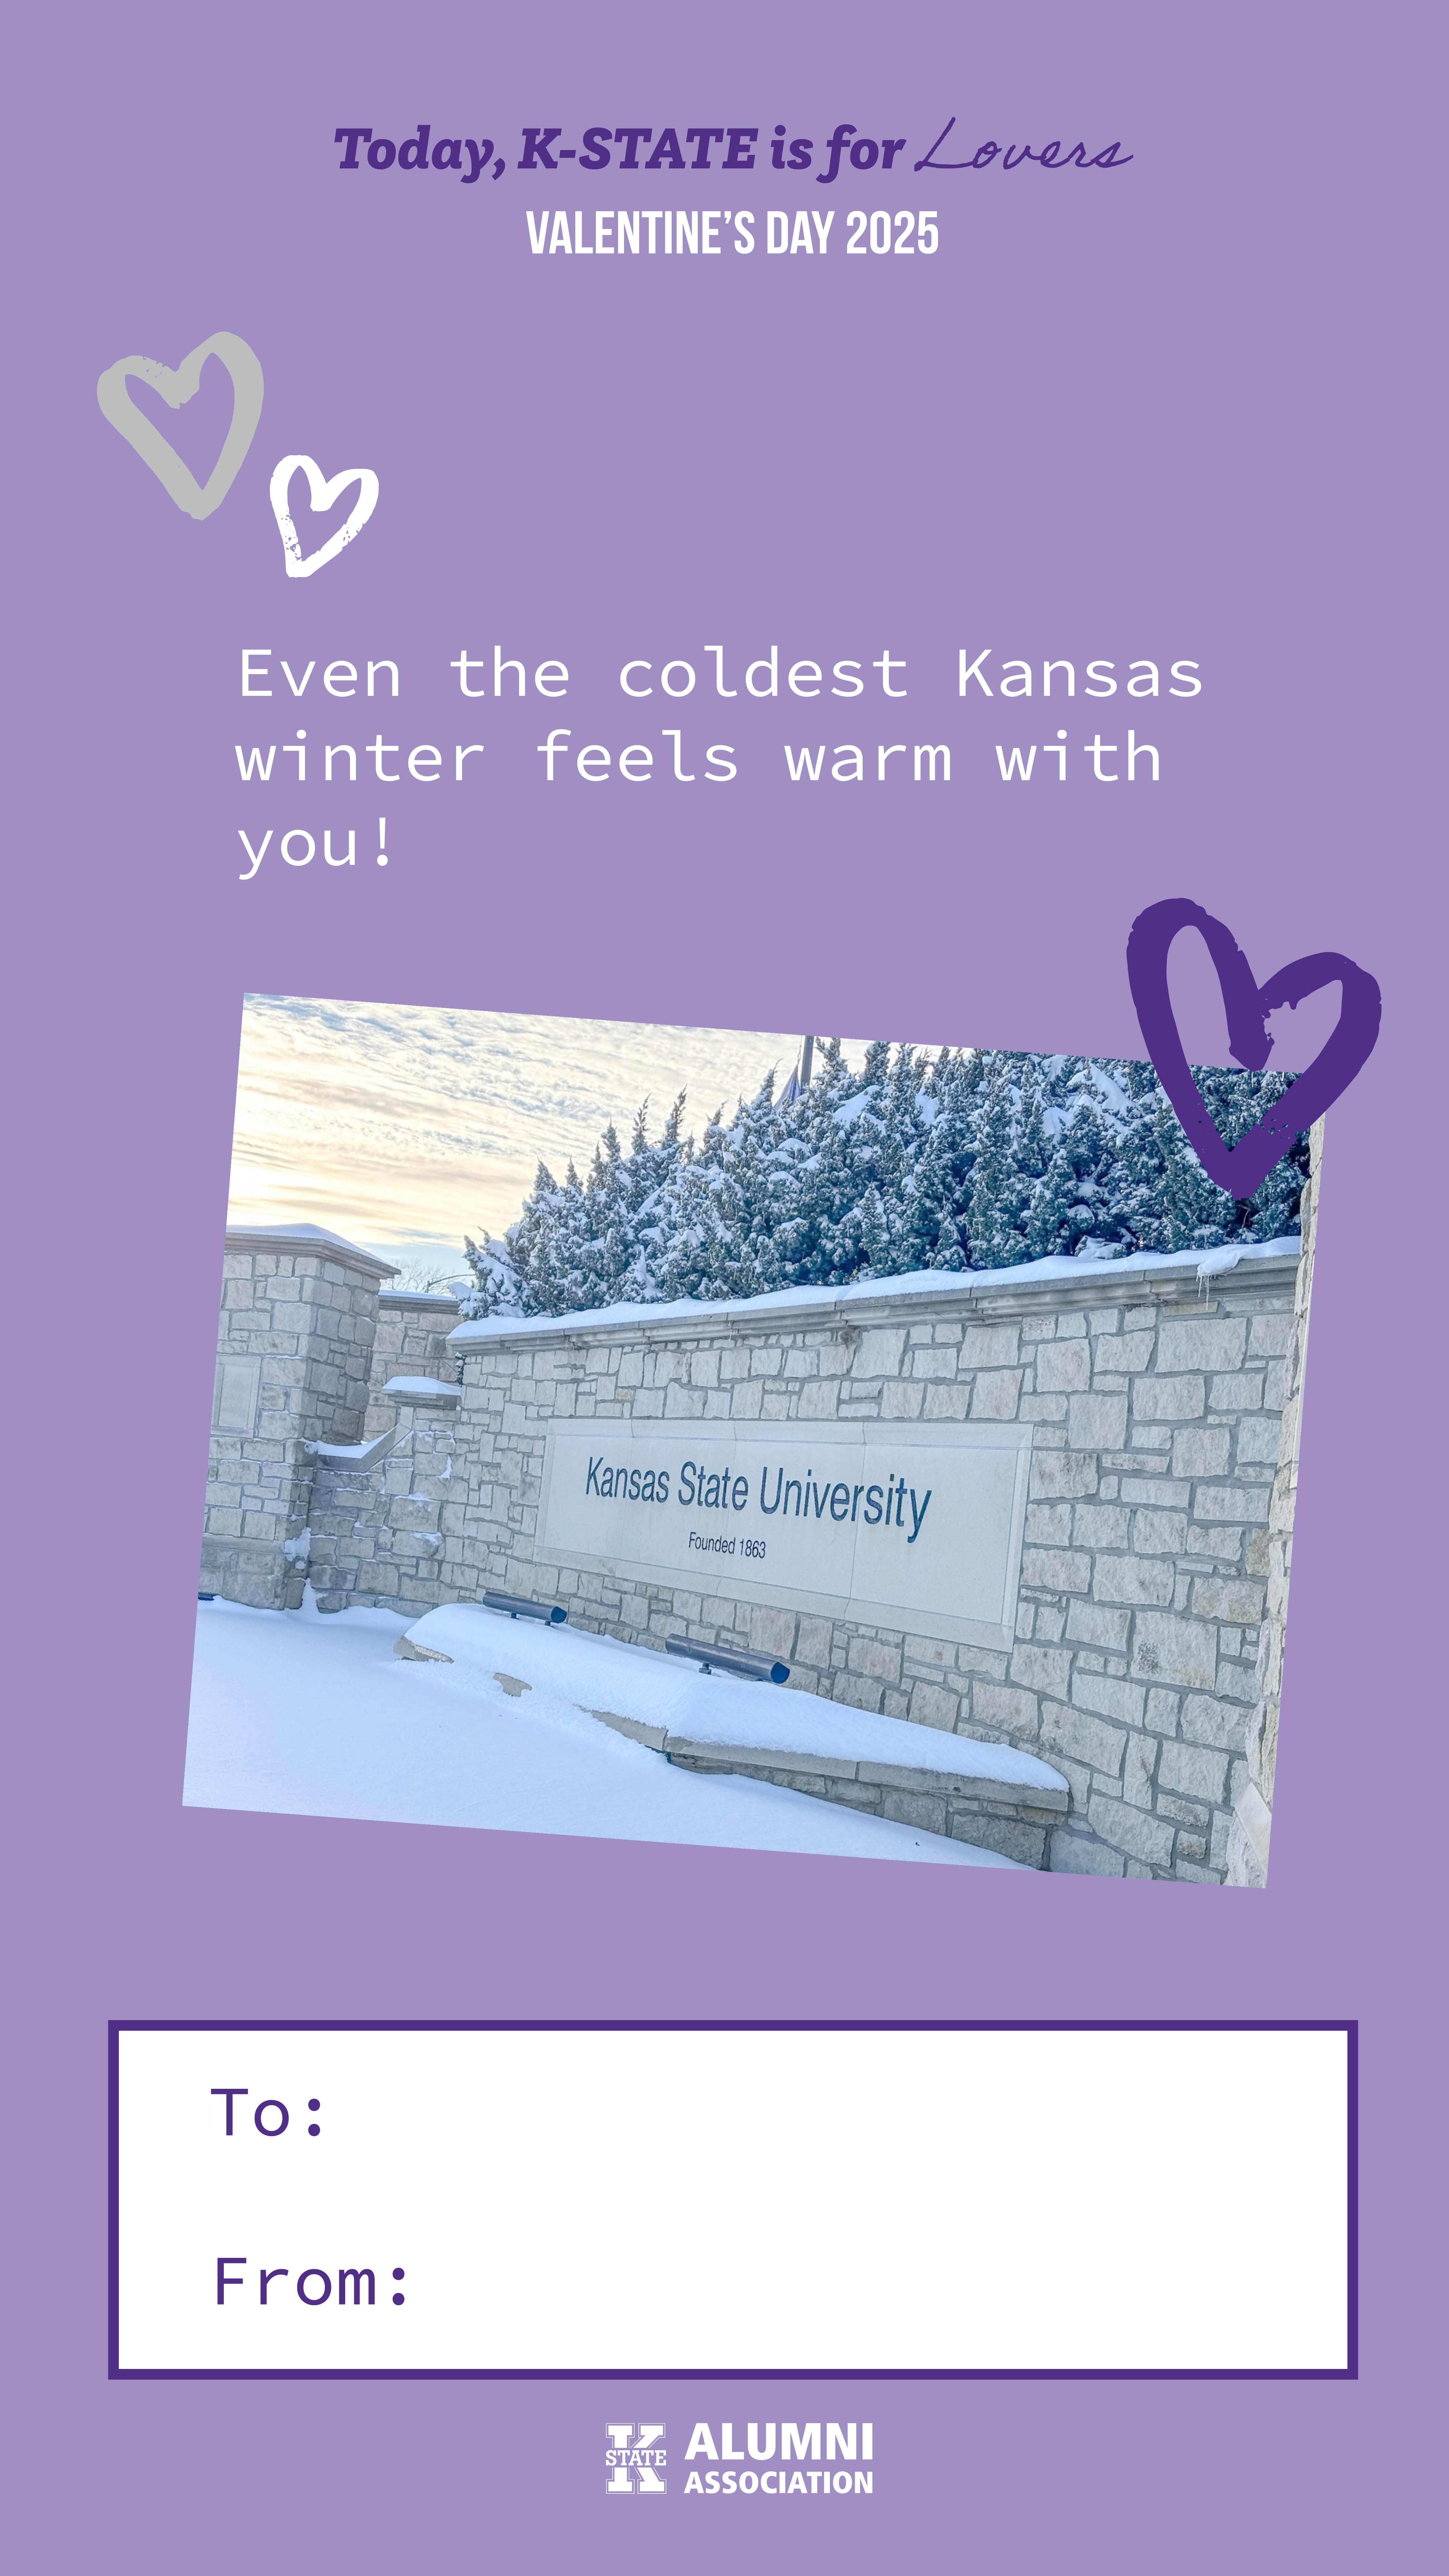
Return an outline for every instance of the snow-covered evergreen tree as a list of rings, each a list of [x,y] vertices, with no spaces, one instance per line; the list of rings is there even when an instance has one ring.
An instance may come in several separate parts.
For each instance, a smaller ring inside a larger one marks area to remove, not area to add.
[[[685,1131],[682,1093],[654,1139],[645,1102],[636,1116],[626,1152],[613,1125],[606,1127],[584,1181],[571,1164],[560,1184],[544,1164],[505,1242],[468,1243],[472,1314],[561,1314],[626,1301],[741,1298],[795,1285],[836,1285],[916,1271],[1006,1268],[1044,1258],[1210,1248],[1293,1233],[1308,1161],[1301,1135],[1251,1200],[1236,1202],[1213,1184],[1193,1153],[1150,1064],[943,1048],[934,1061],[878,1040],[853,1074],[838,1040],[825,1039],[808,1091],[779,1098],[771,1072],[751,1099],[712,1116],[698,1145]],[[1230,1144],[1289,1088],[1289,1076],[1195,1067],[1195,1079],[1220,1130]]]

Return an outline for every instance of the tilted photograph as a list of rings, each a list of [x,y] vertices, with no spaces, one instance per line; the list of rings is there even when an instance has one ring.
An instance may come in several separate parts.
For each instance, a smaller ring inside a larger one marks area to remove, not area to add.
[[[1199,1165],[1149,1063],[955,1045],[690,1029],[286,997],[249,997],[243,1012],[184,1795],[190,1805],[1008,1869],[1262,1885],[1272,1802],[1321,1128],[1296,1139],[1250,1201],[1234,1201]],[[1293,1077],[1198,1066],[1201,1094],[1229,1143]]]

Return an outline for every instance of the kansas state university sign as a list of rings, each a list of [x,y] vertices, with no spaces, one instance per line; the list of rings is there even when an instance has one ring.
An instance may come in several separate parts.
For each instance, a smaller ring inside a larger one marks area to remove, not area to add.
[[[545,1562],[583,1566],[733,1599],[761,1601],[947,1639],[1005,1648],[1012,1642],[1030,1457],[1031,1427],[1011,1424],[931,1425],[872,1423],[685,1425],[597,1420],[552,1423],[547,1434],[536,1554]]]

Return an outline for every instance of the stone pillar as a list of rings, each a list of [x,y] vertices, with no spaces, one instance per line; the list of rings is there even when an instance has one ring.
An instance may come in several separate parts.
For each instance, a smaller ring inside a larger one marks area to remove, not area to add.
[[[363,1438],[370,1440],[396,1427],[397,1403],[384,1392],[388,1378],[396,1376],[430,1379],[449,1386],[460,1380],[460,1364],[449,1349],[447,1337],[459,1320],[459,1299],[447,1293],[383,1289],[378,1300],[378,1323],[372,1363]]]
[[[275,1609],[300,1607],[306,1578],[314,1443],[358,1443],[362,1435],[380,1285],[396,1274],[390,1265],[316,1225],[229,1228],[226,1238],[200,1589],[252,1606]]]
[[[1266,1884],[1280,1706],[1307,1343],[1324,1130],[1322,1118],[1310,1130],[1310,1174],[1300,1206],[1302,1250],[1297,1276],[1292,1328],[1286,1356],[1285,1393],[1278,1462],[1270,1500],[1266,1605],[1260,1636],[1257,1666],[1258,1696],[1249,1728],[1245,1760],[1234,1765],[1233,1810],[1227,1841],[1225,1884],[1261,1887]]]

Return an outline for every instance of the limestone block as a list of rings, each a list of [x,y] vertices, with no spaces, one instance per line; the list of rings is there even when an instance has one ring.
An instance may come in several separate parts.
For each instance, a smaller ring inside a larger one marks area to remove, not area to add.
[[[1072,1600],[1066,1618],[1066,1635],[1070,1640],[1120,1653],[1127,1652],[1131,1613],[1125,1608],[1109,1608],[1094,1602]]]
[[[1136,1373],[1151,1368],[1156,1346],[1155,1332],[1126,1332],[1109,1347],[1104,1346],[1100,1355],[1102,1362],[1115,1372]]]
[[[1095,1494],[1098,1488],[1098,1472],[1095,1460],[1090,1455],[1046,1448],[1038,1444],[1033,1447],[1031,1467],[1031,1491],[1033,1498],[1079,1497]]]
[[[909,1381],[887,1381],[883,1383],[881,1395],[881,1420],[915,1420],[921,1415],[924,1390],[920,1385]]]
[[[970,1402],[970,1383],[930,1384],[925,1391],[924,1418],[928,1420],[963,1420],[967,1418]]]
[[[1127,1804],[1151,1811],[1154,1807],[1154,1773],[1158,1747],[1155,1739],[1133,1734],[1127,1740],[1122,1777],[1123,1799]]]
[[[932,1347],[915,1349],[910,1356],[909,1367],[912,1377],[927,1380],[953,1380],[956,1373],[956,1353],[950,1348]]]
[[[1028,1506],[1025,1524],[1025,1537],[1028,1543],[1043,1546],[1068,1546],[1072,1537],[1072,1515],[1070,1505],[1033,1503]]]
[[[1193,1585],[1192,1602],[1194,1614],[1200,1618],[1256,1625],[1263,1615],[1263,1588],[1260,1583],[1213,1576],[1198,1576]]]
[[[1175,1829],[1170,1823],[1137,1807],[1094,1795],[1089,1803],[1088,1822],[1098,1837],[1132,1857],[1164,1869],[1170,1863]]]
[[[1145,1693],[1141,1685],[1077,1667],[1072,1676],[1071,1699],[1073,1706],[1109,1718],[1117,1724],[1137,1728],[1143,1726]]]
[[[1238,1480],[1231,1483],[1199,1486],[1196,1497],[1195,1510],[1197,1519],[1204,1523],[1265,1523],[1268,1518],[1272,1486],[1266,1481],[1258,1485]]]
[[[735,1614],[742,1625],[750,1649],[789,1661],[794,1653],[798,1621],[795,1612],[762,1604],[740,1605]]]
[[[825,1378],[805,1382],[800,1389],[796,1418],[801,1421],[834,1420],[837,1412],[839,1381],[834,1378]]]
[[[901,1676],[901,1655],[899,1646],[888,1646],[869,1636],[857,1634],[850,1640],[848,1668],[851,1672],[868,1676],[872,1679],[894,1685],[899,1683]]]
[[[1047,1700],[1043,1704],[1038,1748],[1043,1758],[1055,1762],[1060,1755],[1087,1765],[1093,1774],[1116,1780],[1120,1777],[1127,1740],[1126,1733],[1091,1713],[1062,1702]]]
[[[1068,1446],[1076,1450],[1121,1449],[1126,1442],[1127,1402],[1125,1395],[1091,1394],[1073,1394],[1069,1400]]]
[[[1119,1504],[1078,1503],[1073,1516],[1073,1538],[1080,1548],[1126,1550],[1129,1544],[1130,1516],[1128,1508]]]
[[[1186,1511],[1139,1508],[1135,1514],[1133,1533],[1133,1548],[1139,1554],[1180,1554],[1186,1549],[1188,1524]]]
[[[1195,1857],[1202,1858],[1206,1850],[1206,1837],[1211,1815],[1210,1806],[1198,1800],[1187,1799],[1162,1789],[1160,1782],[1156,1803],[1157,1812],[1188,1828],[1202,1840]],[[1176,1848],[1178,1858],[1184,1855],[1183,1837],[1179,1836]]]
[[[1219,1695],[1251,1704],[1256,1702],[1259,1692],[1257,1676],[1251,1664],[1235,1664],[1220,1656],[1218,1667],[1216,1687]]]
[[[788,1378],[814,1378],[818,1373],[818,1354],[814,1349],[796,1345],[786,1349],[784,1356],[784,1375]]]
[[[947,1829],[946,1803],[942,1797],[896,1789],[886,1791],[881,1800],[880,1812],[884,1817],[919,1830],[945,1835]]]
[[[882,1713],[883,1685],[866,1679],[858,1674],[836,1673],[830,1695],[835,1701],[875,1713]]]
[[[704,1394],[696,1388],[672,1381],[665,1390],[665,1418],[670,1419],[702,1420],[705,1413]]]
[[[1212,1625],[1143,1608],[1135,1620],[1132,1668],[1134,1676],[1177,1683],[1192,1690],[1212,1691],[1216,1680],[1216,1633]]]
[[[1229,1755],[1227,1751],[1189,1742],[1171,1741],[1163,1744],[1160,1757],[1159,1777],[1162,1787],[1175,1793],[1203,1800],[1210,1806],[1221,1805],[1225,1796]]]
[[[1296,1318],[1291,1314],[1257,1315],[1251,1319],[1248,1338],[1248,1357],[1282,1357],[1290,1351]]]
[[[1029,1691],[1048,1691],[1064,1697],[1069,1687],[1072,1659],[1071,1653],[1063,1648],[1018,1643],[1010,1655],[1009,1672],[1011,1682]]]
[[[1091,1353],[1087,1340],[1047,1343],[1039,1348],[1036,1361],[1036,1384],[1038,1392],[1075,1392],[1087,1389],[1091,1380]]]
[[[1017,1744],[1038,1734],[1038,1702],[1034,1693],[1020,1687],[977,1680],[971,1687],[971,1727],[978,1736],[999,1733]]]
[[[1256,1412],[1263,1403],[1264,1372],[1245,1371],[1235,1373],[1220,1373],[1210,1378],[1208,1384],[1209,1409],[1216,1412]]]
[[[1059,1826],[1052,1834],[1047,1861],[1048,1870],[1058,1873],[1102,1875],[1121,1878],[1125,1865],[1123,1855],[1089,1834]]]
[[[750,1360],[751,1374],[757,1377],[774,1377],[781,1373],[784,1354],[779,1346],[756,1347],[752,1352]]]
[[[900,1372],[905,1344],[904,1328],[869,1328],[862,1332],[853,1360],[851,1374],[858,1379],[896,1376]]]
[[[1024,1422],[1057,1424],[1065,1426],[1068,1400],[1064,1394],[1023,1395],[1019,1401],[1017,1418]]]
[[[823,1668],[829,1665],[832,1643],[832,1622],[810,1614],[799,1617],[796,1640],[796,1653],[800,1662]]]
[[[853,1780],[862,1775],[862,1766],[844,1757],[791,1749],[788,1753],[760,1747],[737,1747],[708,1740],[692,1740],[682,1731],[669,1730],[664,1745],[672,1760],[676,1756],[734,1771],[740,1767],[767,1764],[776,1769],[789,1769],[804,1778]]]
[[[979,1374],[975,1378],[971,1408],[971,1420],[1014,1420],[1020,1394],[1022,1371],[1018,1368]]]
[[[1016,1324],[990,1325],[968,1323],[963,1330],[960,1348],[960,1366],[963,1371],[1017,1366],[1019,1358],[1019,1334]]]
[[[916,1680],[910,1689],[909,1715],[912,1722],[926,1725],[948,1732],[955,1730],[961,1703],[957,1693],[932,1682]]]
[[[1232,1433],[1226,1426],[1179,1428],[1172,1436],[1171,1464],[1174,1477],[1223,1476],[1229,1471]]]
[[[1022,1557],[1021,1578],[1023,1585],[1047,1591],[1086,1594],[1091,1587],[1092,1560],[1089,1555],[1062,1549],[1024,1548]]]
[[[1243,1420],[1237,1426],[1237,1458],[1239,1465],[1262,1464],[1276,1467],[1283,1438],[1284,1424],[1276,1414],[1265,1414]]]
[[[1236,1370],[1242,1366],[1248,1336],[1246,1318],[1203,1318],[1181,1319],[1165,1316],[1160,1327],[1158,1365],[1162,1372],[1181,1371]]]
[[[1148,1374],[1134,1379],[1132,1402],[1134,1420],[1149,1422],[1172,1422],[1193,1420],[1204,1411],[1205,1383],[1201,1374],[1170,1377]]]
[[[1190,1505],[1192,1489],[1190,1484],[1174,1482],[1164,1472],[1157,1481],[1151,1481],[1144,1475],[1123,1478],[1120,1489],[1121,1498],[1124,1502],[1158,1508],[1186,1508]],[[1140,1469],[1150,1464],[1149,1460],[1138,1458],[1133,1463]],[[1167,1462],[1161,1463],[1165,1471]]]
[[[1174,1573],[1170,1562],[1158,1559],[1099,1555],[1094,1563],[1093,1596],[1097,1601],[1135,1607],[1141,1605],[1163,1608],[1173,1601]]]
[[[951,1805],[950,1836],[980,1848],[988,1849],[1039,1870],[1045,1865],[1046,1830],[1043,1826],[990,1815],[984,1815]]]

